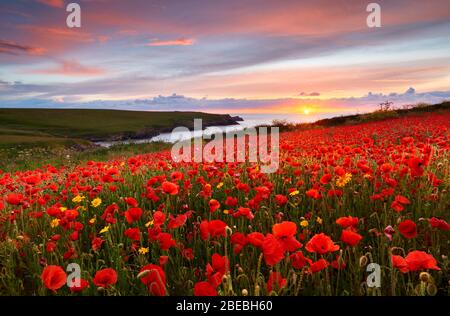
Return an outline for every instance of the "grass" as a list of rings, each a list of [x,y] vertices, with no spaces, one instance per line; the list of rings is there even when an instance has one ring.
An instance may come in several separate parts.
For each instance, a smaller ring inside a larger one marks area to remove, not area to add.
[[[209,125],[232,124],[233,120],[229,115],[204,113],[200,112],[179,112],[175,111],[169,112],[130,111],[114,110],[79,109],[0,109],[0,145],[5,143],[12,144],[16,141],[20,144],[33,142],[33,136],[54,137],[57,142],[61,138],[99,140],[118,139],[140,137],[148,135],[153,136],[164,130],[170,130],[177,126],[192,127],[194,118],[202,118],[204,126]],[[13,135],[20,135],[24,137],[15,139]]]

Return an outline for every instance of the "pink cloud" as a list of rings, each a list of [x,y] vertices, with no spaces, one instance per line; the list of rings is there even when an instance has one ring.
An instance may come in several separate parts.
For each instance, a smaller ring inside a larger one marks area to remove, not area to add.
[[[64,0],[37,0],[37,2],[53,7],[58,8],[62,8],[64,5]]]
[[[22,53],[25,53],[31,55],[42,55],[45,51],[45,49],[41,47],[35,47],[19,44],[15,42],[0,40],[0,53],[3,53],[15,55]]]
[[[85,66],[74,60],[70,61],[63,61],[56,67],[45,69],[41,69],[30,72],[36,74],[53,75],[74,76],[96,76],[104,74],[106,70],[96,67]]]
[[[145,45],[147,46],[189,46],[194,44],[196,40],[192,39],[180,38],[179,39],[171,40],[161,40],[155,39],[157,40],[153,40],[149,43]]]

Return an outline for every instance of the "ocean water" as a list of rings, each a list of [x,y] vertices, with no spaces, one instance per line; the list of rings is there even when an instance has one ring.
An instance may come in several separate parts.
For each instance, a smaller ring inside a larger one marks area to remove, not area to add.
[[[178,141],[201,137],[207,137],[215,133],[220,132],[225,133],[239,131],[244,129],[261,125],[271,125],[274,120],[283,120],[292,123],[299,123],[312,122],[333,116],[329,114],[318,115],[278,114],[245,114],[237,115],[244,119],[235,125],[215,126],[207,127],[202,130],[165,133],[162,133],[154,137],[141,139],[134,139],[118,141],[110,141],[96,142],[96,144],[105,147],[110,147],[119,144],[127,144],[131,143],[138,144],[163,141],[162,142],[174,143]]]

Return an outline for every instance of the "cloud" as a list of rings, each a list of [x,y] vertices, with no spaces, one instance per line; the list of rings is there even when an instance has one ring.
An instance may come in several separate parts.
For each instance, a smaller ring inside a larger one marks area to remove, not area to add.
[[[68,61],[62,61],[58,66],[51,68],[34,70],[29,73],[35,74],[52,75],[75,76],[96,76],[104,74],[106,72],[103,69],[96,67],[85,66],[74,60]]]
[[[320,96],[320,93],[318,92],[313,92],[309,93],[305,92],[302,92],[298,95],[301,96],[307,96],[311,97]]]
[[[195,40],[193,39],[181,38],[173,40],[159,40],[157,39],[153,40],[146,44],[146,46],[189,46],[194,44],[195,42]]]
[[[37,2],[53,7],[58,8],[63,8],[64,4],[64,0],[37,0]]]
[[[23,45],[13,42],[2,40],[0,40],[0,53],[10,54],[15,55],[24,53],[30,55],[42,55],[45,51],[45,49],[40,47],[33,47],[25,45]]]

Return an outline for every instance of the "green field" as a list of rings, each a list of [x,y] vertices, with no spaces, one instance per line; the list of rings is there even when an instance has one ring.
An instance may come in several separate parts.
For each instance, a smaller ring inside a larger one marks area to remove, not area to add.
[[[108,149],[96,147],[91,141],[100,140],[121,140],[129,138],[145,138],[169,131],[178,126],[192,127],[194,118],[203,118],[203,126],[214,125],[226,125],[235,123],[234,119],[228,115],[203,113],[199,112],[157,112],[81,109],[5,109],[0,109],[0,170],[7,171],[36,168],[44,164],[49,163],[60,166],[76,163],[87,159],[104,160],[117,156],[143,153],[168,148],[167,144],[157,143],[134,145],[118,145]]]
[[[194,118],[203,118],[203,125],[222,125],[231,124],[235,121],[228,115],[203,113],[199,112],[152,112],[134,111],[79,109],[0,109],[0,147],[9,146],[17,144],[39,144],[77,142],[81,139],[90,140],[107,140],[146,137],[155,135],[162,131],[167,131],[179,126],[192,127]]]

